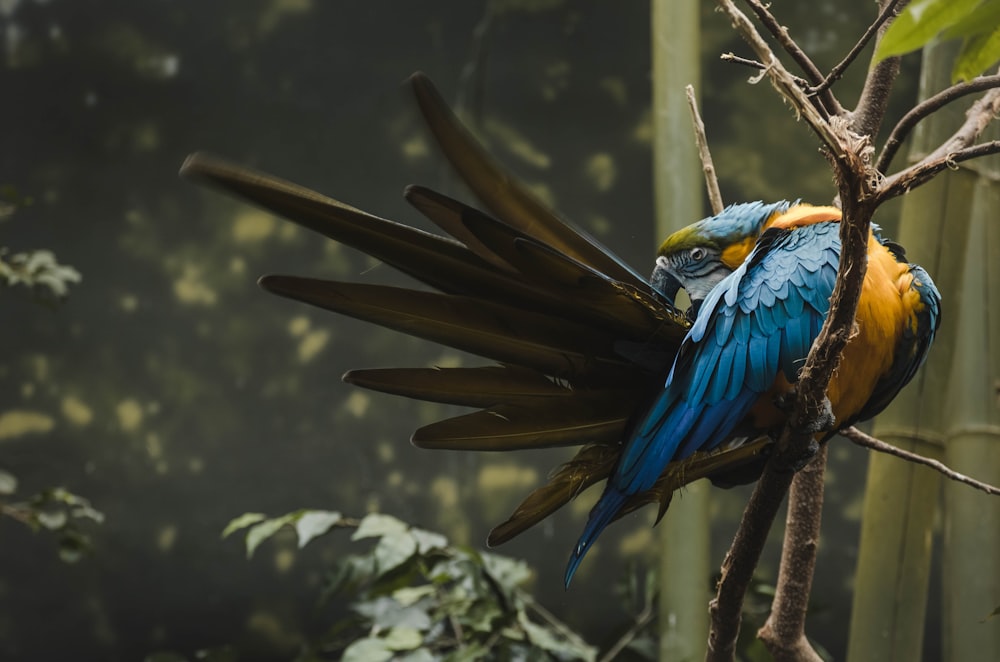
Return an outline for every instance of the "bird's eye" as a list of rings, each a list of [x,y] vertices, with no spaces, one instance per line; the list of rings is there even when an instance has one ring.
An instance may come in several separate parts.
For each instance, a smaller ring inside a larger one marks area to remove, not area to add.
[[[692,261],[700,261],[705,258],[706,254],[706,250],[701,247],[694,247],[689,251],[689,256]]]

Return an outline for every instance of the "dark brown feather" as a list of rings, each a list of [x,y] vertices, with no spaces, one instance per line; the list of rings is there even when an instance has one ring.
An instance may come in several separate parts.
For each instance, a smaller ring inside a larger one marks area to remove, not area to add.
[[[494,528],[488,536],[488,545],[493,546],[503,544],[544,519],[573,499],[586,488],[606,478],[614,468],[620,451],[620,445],[594,444],[582,448],[574,458],[559,468],[546,483],[528,495],[506,521]],[[683,461],[670,463],[653,488],[630,498],[619,513],[620,517],[650,503],[659,503],[657,522],[664,515],[674,492],[693,481],[738,469],[760,461],[774,444],[769,438],[761,437],[736,448],[696,453]]]
[[[573,499],[584,490],[597,482],[606,478],[612,471],[618,458],[621,446],[604,444],[593,444],[583,447],[570,461],[558,468],[544,485],[536,489],[526,497],[507,520],[492,529],[487,540],[488,546],[496,546],[505,543],[547,517]]]
[[[511,404],[525,404],[542,400],[552,403],[557,398],[566,398],[574,394],[570,388],[558,384],[538,372],[515,366],[514,365],[447,368],[386,368],[351,370],[343,375],[343,381],[360,387],[419,400],[473,407],[488,408],[502,403]]]
[[[613,257],[609,251],[580,230],[572,227],[542,204],[508,172],[502,170],[455,116],[429,79],[421,73],[414,73],[409,80],[422,113],[438,144],[455,169],[481,201],[496,215],[523,232],[616,279],[640,287],[644,285],[644,279]]]
[[[429,219],[450,235],[454,237],[482,259],[501,269],[508,271],[517,271],[495,252],[493,248],[484,243],[467,228],[464,220],[467,215],[476,214],[486,216],[482,212],[440,193],[421,186],[411,185],[404,190],[404,198]]]
[[[197,152],[187,158],[180,171],[182,176],[214,185],[309,229],[368,254],[435,288],[448,293],[470,293],[493,289],[513,290],[512,297],[531,289],[522,282],[511,282],[514,278],[482,260],[457,241],[372,215],[304,187],[230,163],[217,157]]]
[[[681,312],[655,299],[646,286],[646,292],[614,280],[588,266],[529,236],[520,230],[451,198],[422,187],[411,186],[407,190],[407,199],[444,230],[459,239],[481,258],[501,268],[515,272],[525,281],[536,285],[536,294],[546,292],[546,300],[540,302],[545,310],[558,309],[562,315],[578,321],[596,323],[615,331],[627,339],[648,341],[657,333],[667,318],[671,323],[665,326],[678,332],[670,339],[678,345],[688,324]],[[516,302],[520,306],[533,305],[533,297],[524,297]]]
[[[614,354],[614,337],[605,332],[569,322],[559,318],[472,298],[377,285],[338,282],[288,276],[271,275],[259,279],[263,288],[274,293],[498,361],[516,364],[558,377],[590,376],[595,379],[621,377],[631,371],[627,362]]]
[[[612,443],[621,440],[636,399],[626,392],[617,391],[603,394],[577,394],[554,402],[547,398],[528,404],[506,404],[430,424],[415,431],[410,441],[420,448],[437,449],[491,451],[504,451],[580,445],[597,442]]]

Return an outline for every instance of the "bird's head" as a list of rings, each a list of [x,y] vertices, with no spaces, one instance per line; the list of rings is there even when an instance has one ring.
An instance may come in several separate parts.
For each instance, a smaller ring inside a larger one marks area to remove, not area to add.
[[[760,234],[774,219],[783,214],[794,204],[786,201],[768,204],[759,201],[731,205],[718,214],[701,220],[670,235],[660,246],[651,280],[653,287],[672,303],[680,287],[685,289],[692,301],[697,303],[704,299],[710,290],[743,262],[752,250]]]

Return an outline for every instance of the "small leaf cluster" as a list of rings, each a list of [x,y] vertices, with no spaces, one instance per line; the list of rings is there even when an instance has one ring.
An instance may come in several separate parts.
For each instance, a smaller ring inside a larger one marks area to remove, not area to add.
[[[494,660],[594,660],[598,651],[539,606],[523,588],[533,573],[523,561],[453,545],[444,536],[409,525],[390,515],[374,513],[356,521],[329,511],[301,510],[271,519],[259,513],[247,513],[231,521],[223,533],[224,537],[245,529],[245,543],[248,556],[281,529],[293,528],[300,547],[338,527],[354,527],[351,541],[375,543],[367,552],[344,556],[332,567],[323,595],[324,602],[335,598],[350,601],[351,618],[332,627],[327,637],[300,659],[341,659],[347,662],[401,660],[410,662]]]
[[[908,4],[886,32],[876,51],[876,61],[884,58],[907,53],[922,48],[934,39],[963,41],[952,72],[952,81],[969,80],[981,74],[1000,59],[1000,0],[915,0]]]
[[[49,531],[57,537],[60,558],[67,563],[77,562],[91,547],[91,542],[85,528],[91,523],[103,523],[104,515],[93,507],[88,500],[63,488],[52,488],[46,489],[21,502],[6,503],[2,499],[15,493],[17,488],[17,478],[12,474],[0,469],[0,514],[25,524],[35,531]]]
[[[59,300],[67,295],[70,284],[78,283],[82,280],[81,273],[71,266],[59,264],[52,250],[40,250],[9,255],[7,248],[0,247],[0,286],[25,285],[40,294],[47,294]]]

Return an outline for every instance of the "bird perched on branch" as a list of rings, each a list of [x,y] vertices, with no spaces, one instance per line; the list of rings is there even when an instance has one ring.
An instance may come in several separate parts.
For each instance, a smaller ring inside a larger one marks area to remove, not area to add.
[[[196,153],[180,170],[184,176],[213,184],[330,238],[355,247],[432,287],[436,292],[274,275],[259,280],[268,291],[485,357],[496,363],[476,367],[363,369],[346,372],[345,382],[411,398],[473,407],[479,410],[416,429],[411,442],[422,448],[502,451],[559,446],[582,446],[489,535],[489,545],[504,543],[546,517],[591,485],[606,479],[606,487],[570,557],[566,585],[595,539],[612,520],[646,503],[658,503],[662,517],[676,488],[704,476],[725,484],[754,478],[785,415],[774,402],[792,391],[798,372],[826,316],[840,254],[839,209],[784,202],[738,204],[673,234],[661,245],[651,279],[645,278],[584,232],[563,221],[496,164],[455,117],[427,78],[415,73],[410,82],[427,124],[446,156],[493,216],[426,188],[409,186],[405,198],[451,237],[432,234],[371,215],[303,187]],[[939,294],[923,269],[907,263],[900,248],[872,233],[869,238],[869,265],[856,318],[857,327],[828,392],[838,428],[880,412],[921,365],[939,322]],[[682,286],[692,298],[691,319],[672,304]]]

